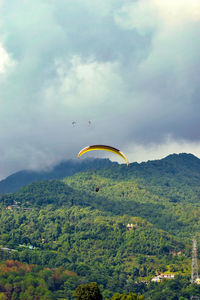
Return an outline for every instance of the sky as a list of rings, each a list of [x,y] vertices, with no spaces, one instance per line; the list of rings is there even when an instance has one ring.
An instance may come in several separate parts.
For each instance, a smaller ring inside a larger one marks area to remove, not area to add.
[[[83,147],[94,144],[102,144],[114,146],[126,154],[130,162],[138,162],[162,158],[169,154],[185,152],[200,156],[200,120],[199,116],[200,106],[200,78],[199,74],[200,64],[200,0],[42,0],[0,0],[0,180],[21,169],[47,169],[63,160],[77,159],[77,154]],[[86,156],[105,157],[123,162],[115,156],[103,151],[94,151]],[[72,122],[76,122],[73,127]]]

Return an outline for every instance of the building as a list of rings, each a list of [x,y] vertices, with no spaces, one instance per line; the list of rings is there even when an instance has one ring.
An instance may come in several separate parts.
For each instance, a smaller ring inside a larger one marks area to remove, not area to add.
[[[150,281],[155,282],[160,282],[164,279],[174,279],[175,277],[175,275],[173,274],[160,274],[158,275],[151,279],[153,280]]]
[[[19,209],[21,207],[17,205],[10,205],[9,207],[8,205],[6,209],[11,210],[15,209]]]
[[[130,230],[131,230],[137,227],[137,224],[127,224],[127,229]]]

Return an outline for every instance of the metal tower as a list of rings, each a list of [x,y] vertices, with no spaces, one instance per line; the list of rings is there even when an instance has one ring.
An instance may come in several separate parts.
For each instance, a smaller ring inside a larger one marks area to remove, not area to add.
[[[198,269],[197,254],[197,242],[195,236],[193,238],[193,242],[192,257],[192,270],[191,279],[191,283],[196,283],[196,279],[199,277],[198,274]]]

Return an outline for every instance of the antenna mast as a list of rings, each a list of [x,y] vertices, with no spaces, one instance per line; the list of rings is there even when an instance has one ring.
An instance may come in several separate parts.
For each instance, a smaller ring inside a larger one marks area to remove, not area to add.
[[[191,279],[191,283],[196,283],[196,279],[197,280],[199,276],[198,275],[198,269],[197,254],[197,242],[195,236],[193,238],[193,242],[192,257],[192,270]]]

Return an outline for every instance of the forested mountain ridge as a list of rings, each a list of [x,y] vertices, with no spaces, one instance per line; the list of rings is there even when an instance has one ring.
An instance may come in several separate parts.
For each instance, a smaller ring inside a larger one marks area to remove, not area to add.
[[[190,185],[194,185],[199,183],[200,177],[200,159],[191,154],[182,153],[180,154],[173,154],[159,160],[156,160],[139,163],[131,163],[128,168],[124,165],[115,165],[108,169],[107,176],[118,179],[125,179],[134,178],[138,180],[144,181],[147,183],[153,183],[170,185],[173,181],[175,179],[179,181],[187,181]],[[103,171],[105,176],[104,169]]]
[[[26,186],[20,189],[17,193],[3,195],[1,201],[7,205],[13,205],[15,200],[23,205],[40,206],[51,204],[55,206],[66,205],[70,206],[77,205],[86,206],[108,212],[115,215],[120,215],[127,214],[133,216],[141,216],[159,228],[170,232],[173,234],[180,234],[188,236],[188,232],[192,232],[200,230],[199,225],[197,221],[200,214],[200,203],[199,199],[200,195],[200,160],[191,154],[174,154],[160,160],[140,164],[134,163],[127,166],[109,162],[111,166],[97,170],[94,169],[70,176],[62,180],[40,181]],[[97,186],[101,190],[97,193],[94,191]]]
[[[162,160],[152,161],[140,164],[134,163],[127,166],[109,162],[109,167],[88,170],[57,180],[46,180],[35,182],[21,188],[18,192],[2,195],[0,199],[0,256],[2,260],[17,260],[24,264],[36,264],[29,267],[31,275],[25,274],[28,286],[32,280],[36,284],[31,285],[31,289],[39,293],[39,283],[42,279],[45,296],[40,299],[72,299],[72,292],[80,283],[97,282],[104,297],[110,297],[116,292],[127,293],[131,290],[136,293],[144,294],[146,299],[179,299],[174,297],[178,295],[188,299],[192,295],[198,295],[200,291],[198,287],[190,285],[189,281],[191,270],[191,239],[194,234],[199,238],[200,226],[200,207],[199,198],[200,160],[192,155],[187,154],[171,155]],[[176,280],[158,285],[150,283],[153,276],[163,272],[172,273],[178,276]],[[9,270],[7,275],[1,275],[0,269],[0,282],[2,279],[6,290],[8,284],[14,288],[15,282]],[[2,268],[9,268],[10,264],[15,266],[14,262],[5,262]],[[26,293],[21,286],[22,291],[16,290],[17,296]],[[19,268],[29,270],[27,266],[19,265]],[[128,224],[133,224],[129,229]],[[11,250],[2,250],[6,248]]]
[[[73,175],[75,173],[87,170],[94,170],[106,167],[108,167],[112,164],[116,164],[118,163],[113,163],[108,159],[87,159],[83,160],[78,160],[64,161],[57,165],[53,167],[46,170],[37,171],[25,170],[20,171],[15,173],[0,181],[0,194],[15,192],[19,190],[22,186],[26,186],[27,184],[41,180],[58,179]]]
[[[60,179],[74,174],[80,172],[88,170],[92,171],[107,168],[107,176],[114,178],[115,177],[119,179],[124,178],[133,177],[147,180],[151,182],[151,178],[157,177],[157,181],[159,180],[167,185],[170,184],[172,177],[175,175],[177,179],[182,180],[182,176],[189,179],[190,184],[196,182],[200,179],[200,159],[191,154],[182,153],[180,154],[171,154],[163,159],[150,161],[141,163],[131,163],[128,168],[124,165],[120,165],[115,162],[112,162],[108,159],[87,159],[62,162],[49,170],[43,171],[30,171],[26,170],[17,172],[0,181],[0,194],[15,192],[19,190],[19,188],[28,184],[39,180]],[[106,176],[105,169],[104,172],[104,176]]]

